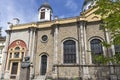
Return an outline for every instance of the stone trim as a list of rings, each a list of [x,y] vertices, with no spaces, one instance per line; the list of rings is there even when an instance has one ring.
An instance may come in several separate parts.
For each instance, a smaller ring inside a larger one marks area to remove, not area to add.
[[[52,65],[55,67],[120,67],[120,65],[105,65],[100,64],[96,65],[98,64],[86,65],[73,64],[58,64],[56,65]]]

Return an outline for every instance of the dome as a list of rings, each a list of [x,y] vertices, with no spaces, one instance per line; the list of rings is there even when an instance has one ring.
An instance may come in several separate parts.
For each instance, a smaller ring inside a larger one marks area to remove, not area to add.
[[[83,9],[81,10],[85,11],[89,9],[94,5],[94,1],[92,0],[85,0],[83,4]]]
[[[43,7],[48,8],[52,10],[52,8],[48,2],[44,2],[40,7],[39,9],[41,9]]]

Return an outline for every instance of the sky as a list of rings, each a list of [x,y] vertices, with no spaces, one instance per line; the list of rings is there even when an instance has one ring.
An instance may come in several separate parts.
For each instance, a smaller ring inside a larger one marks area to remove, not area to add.
[[[35,22],[38,21],[38,9],[40,6],[44,1],[48,1],[51,6],[53,10],[53,17],[56,16],[58,16],[60,18],[65,18],[70,17],[79,16],[81,11],[82,11],[82,7],[84,0],[0,0],[0,27],[2,27],[2,32],[3,36],[6,36],[5,30],[9,29],[7,28],[9,27],[7,23],[10,22],[12,22],[13,18],[19,18],[20,20],[20,24],[25,23]]]

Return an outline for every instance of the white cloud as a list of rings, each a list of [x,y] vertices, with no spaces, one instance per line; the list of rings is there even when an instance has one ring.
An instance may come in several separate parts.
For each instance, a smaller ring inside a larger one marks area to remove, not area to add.
[[[78,9],[77,2],[76,4],[75,0],[67,0],[66,4],[65,5],[66,7],[74,11],[76,11]]]
[[[8,25],[7,26],[7,22],[11,21],[14,18],[18,18],[20,19],[20,23],[27,23],[37,21],[38,17],[38,9],[42,1],[43,0],[0,0],[0,27],[2,26],[4,30],[6,30]],[[75,16],[73,15],[77,14],[79,7],[78,8],[79,4],[75,1],[77,0],[66,0],[64,1],[58,0],[53,1],[55,2],[51,1],[51,2],[54,10],[55,11],[55,9],[57,9],[56,12],[60,10],[58,9],[59,8],[63,8],[66,10],[66,8],[70,10],[67,10],[70,11],[71,9],[71,13],[67,13],[67,11],[64,11],[63,13],[65,14],[60,14],[58,13],[57,15],[61,17],[59,18],[66,18],[64,17]],[[59,5],[58,8],[56,8],[53,7],[56,7],[56,5],[57,4]],[[61,6],[61,4],[66,4],[63,6]],[[5,36],[5,31],[4,34]],[[50,2],[50,0],[48,1]],[[55,14],[57,13],[53,13]]]
[[[13,18],[19,18],[21,22],[21,23],[25,23],[35,21],[37,20],[37,9],[33,9],[36,8],[36,1],[34,0],[0,0],[0,26],[2,26],[4,30],[6,30],[8,26],[7,23],[8,22],[12,21]],[[3,32],[3,35],[5,35],[5,32]]]

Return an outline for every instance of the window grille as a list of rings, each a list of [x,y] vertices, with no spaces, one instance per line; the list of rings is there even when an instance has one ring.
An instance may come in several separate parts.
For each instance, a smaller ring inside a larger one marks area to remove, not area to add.
[[[76,63],[76,45],[75,41],[71,40],[68,40],[63,43],[64,47],[63,45],[64,51],[64,63]]]
[[[91,46],[91,52],[94,54],[102,54],[103,52],[101,41],[102,40],[96,39],[94,39],[90,42]]]

